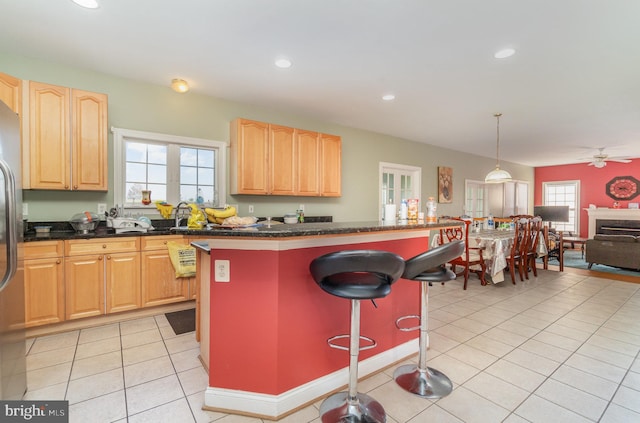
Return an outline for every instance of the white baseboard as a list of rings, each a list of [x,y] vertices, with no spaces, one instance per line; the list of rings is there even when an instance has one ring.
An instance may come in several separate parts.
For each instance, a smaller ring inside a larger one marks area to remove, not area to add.
[[[251,392],[210,387],[205,390],[204,408],[232,413],[256,416],[269,419],[278,419],[305,405],[313,402],[346,385],[349,379],[348,367],[339,370],[278,395],[273,395]],[[359,362],[358,376],[365,377],[383,369],[418,352],[419,346],[418,339],[415,339]],[[344,360],[348,364],[348,356]]]

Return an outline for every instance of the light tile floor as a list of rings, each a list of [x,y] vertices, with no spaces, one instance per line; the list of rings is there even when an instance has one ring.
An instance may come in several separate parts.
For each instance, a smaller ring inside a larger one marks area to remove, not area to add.
[[[640,422],[640,284],[541,270],[538,277],[514,286],[510,282],[482,287],[473,278],[465,292],[458,281],[430,288],[430,338],[429,365],[442,371],[452,379],[455,391],[441,400],[427,400],[405,393],[392,380],[393,368],[363,380],[358,387],[380,401],[386,409],[389,423],[450,422],[563,422]],[[168,422],[175,423],[200,422],[243,423],[262,422],[255,418],[202,411],[203,393],[207,385],[207,376],[197,357],[199,349],[193,333],[175,336],[163,315],[28,340],[28,399],[70,400],[70,422]],[[288,423],[317,422],[319,402],[281,420]]]

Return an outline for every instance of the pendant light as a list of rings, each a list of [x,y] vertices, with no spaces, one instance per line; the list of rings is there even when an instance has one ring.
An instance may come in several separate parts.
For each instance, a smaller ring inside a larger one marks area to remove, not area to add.
[[[499,152],[499,121],[502,114],[497,112],[494,116],[497,120],[497,132],[496,155],[496,165],[495,169],[488,173],[485,178],[485,183],[502,183],[511,181],[512,179],[511,175],[507,171],[500,169]]]

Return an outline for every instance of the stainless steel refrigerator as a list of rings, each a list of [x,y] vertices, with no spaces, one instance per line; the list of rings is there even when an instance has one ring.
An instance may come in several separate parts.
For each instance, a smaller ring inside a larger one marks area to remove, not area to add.
[[[22,205],[20,125],[18,115],[0,100],[0,305],[0,400],[21,400],[26,390],[25,303]]]

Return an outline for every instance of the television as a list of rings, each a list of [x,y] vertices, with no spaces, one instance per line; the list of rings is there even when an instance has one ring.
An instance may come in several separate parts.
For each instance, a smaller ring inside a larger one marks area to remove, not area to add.
[[[542,218],[543,221],[554,222],[569,222],[569,206],[534,206],[534,216],[538,216]]]

